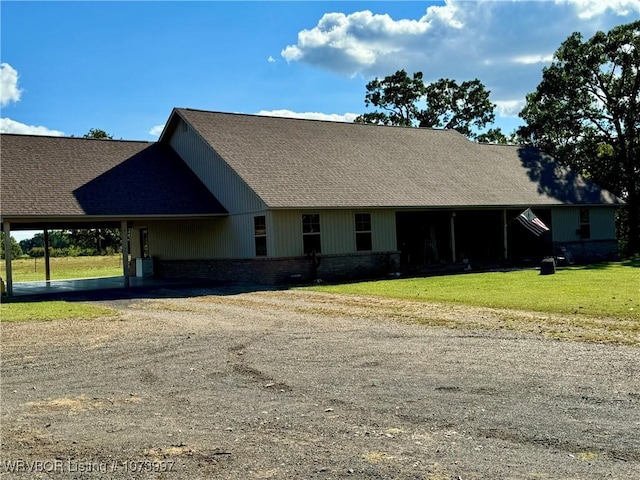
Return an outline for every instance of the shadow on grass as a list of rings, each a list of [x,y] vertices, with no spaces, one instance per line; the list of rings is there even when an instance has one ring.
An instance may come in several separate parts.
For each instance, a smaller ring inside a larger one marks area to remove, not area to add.
[[[625,267],[640,268],[640,258],[633,258],[629,259],[618,262],[610,262],[596,263],[584,265],[577,265],[563,266],[562,269],[575,270],[610,270],[621,266]]]
[[[286,290],[291,286],[275,286],[238,283],[228,283],[200,281],[178,283],[159,286],[146,286],[123,288],[115,288],[75,291],[55,292],[42,294],[24,295],[9,297],[2,297],[2,303],[26,303],[56,301],[78,302],[111,301],[124,301],[146,299],[179,298],[188,298],[213,295],[220,296],[227,296],[260,291]]]

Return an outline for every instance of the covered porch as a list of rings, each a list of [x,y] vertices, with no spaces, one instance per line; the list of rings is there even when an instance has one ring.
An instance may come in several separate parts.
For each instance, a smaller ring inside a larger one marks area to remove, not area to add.
[[[553,254],[553,246],[550,231],[536,237],[515,219],[528,207],[513,208],[450,208],[405,210],[396,212],[396,228],[398,249],[401,253],[401,267],[411,270],[435,269],[455,265],[492,265],[517,264]],[[551,212],[549,208],[538,208],[534,211],[547,226],[551,227]]]

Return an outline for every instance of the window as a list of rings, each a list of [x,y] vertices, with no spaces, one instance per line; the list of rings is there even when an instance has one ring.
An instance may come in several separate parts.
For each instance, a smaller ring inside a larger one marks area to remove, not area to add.
[[[371,217],[369,213],[355,213],[356,251],[371,251],[372,249]]]
[[[256,256],[267,256],[267,249],[266,226],[266,216],[255,216],[254,219],[255,253]]]
[[[303,214],[302,217],[303,239],[303,250],[305,255],[310,255],[314,253],[321,253],[320,222],[320,214]]]
[[[588,208],[581,208],[580,211],[580,223],[579,234],[582,239],[590,239],[590,217]]]

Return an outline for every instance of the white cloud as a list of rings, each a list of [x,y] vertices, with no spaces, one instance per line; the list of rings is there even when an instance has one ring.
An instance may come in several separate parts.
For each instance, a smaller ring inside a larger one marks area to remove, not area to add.
[[[149,135],[157,137],[161,134],[165,126],[165,124],[161,124],[163,125],[157,125],[152,127],[149,131]]]
[[[273,56],[269,56],[267,60],[270,63],[275,63],[276,61]]]
[[[9,118],[0,118],[0,133],[25,134],[47,136],[62,136],[65,134],[61,131],[53,130],[43,126],[33,126],[24,124],[13,120]]]
[[[640,0],[556,0],[555,4],[562,4],[566,3],[575,7],[579,18],[587,20],[603,15],[609,11],[619,16],[627,16],[634,13],[640,13]]]
[[[500,117],[517,117],[520,112],[525,104],[525,100],[499,100],[494,102],[496,106],[496,111]]]
[[[543,67],[553,61],[553,54],[567,37],[578,30],[586,40],[599,30],[607,31],[623,21],[635,20],[640,9],[640,0],[552,0],[541,1],[519,0],[444,0],[424,10],[423,15],[395,19],[382,11],[375,11],[377,4],[371,4],[372,11],[336,12],[323,14],[316,23],[298,32],[297,42],[286,45],[280,55],[290,63],[301,63],[349,76],[359,75],[367,79],[388,75],[401,68],[409,72],[423,71],[426,83],[441,78],[451,78],[461,81],[477,78],[491,91],[492,100],[501,99],[497,112],[505,116],[514,116],[522,106],[526,94],[535,90],[540,81]],[[518,105],[514,99],[522,99]]]
[[[328,13],[323,16],[315,27],[298,32],[298,40],[296,44],[287,46],[281,51],[281,56],[289,62],[302,61],[323,66],[333,70],[353,74],[360,73],[390,59],[401,60],[408,45],[431,31],[442,29],[460,30],[464,25],[462,10],[458,7],[457,0],[445,0],[444,6],[432,6],[427,9],[425,15],[418,20],[408,19],[393,20],[388,14],[374,14],[370,11],[359,11],[347,15],[343,13]]]
[[[0,106],[4,106],[11,102],[18,102],[20,99],[22,91],[18,86],[18,73],[12,66],[7,63],[2,63],[0,66]]]
[[[553,58],[553,54],[549,54],[547,55],[530,55],[516,56],[511,60],[515,63],[525,65],[530,65],[548,63],[552,62]]]
[[[354,113],[334,114],[327,114],[319,112],[295,112],[290,110],[282,109],[280,110],[273,110],[269,111],[263,110],[259,111],[256,115],[306,119],[331,121],[342,122],[351,123],[359,114]]]

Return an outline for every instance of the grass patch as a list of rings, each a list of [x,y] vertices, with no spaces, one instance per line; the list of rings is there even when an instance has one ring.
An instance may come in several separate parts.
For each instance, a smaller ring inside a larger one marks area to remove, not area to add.
[[[0,321],[5,322],[40,321],[49,321],[65,319],[92,319],[114,315],[117,311],[110,308],[79,303],[73,303],[62,301],[46,301],[44,302],[4,303],[0,304]]]
[[[122,257],[118,255],[100,256],[62,257],[55,257],[50,259],[51,280],[57,280],[77,278],[88,278],[114,276],[122,275]],[[44,258],[28,258],[12,260],[13,282],[45,281],[45,265]],[[0,263],[0,276],[6,280],[5,262]]]
[[[535,270],[477,273],[421,278],[413,278],[310,287],[306,288],[323,292],[377,296],[392,298],[495,308],[556,313],[568,315],[575,314],[598,317],[605,317],[640,320],[640,270],[636,262],[621,263],[617,262],[583,267],[570,267],[558,269],[555,274],[542,276]]]

